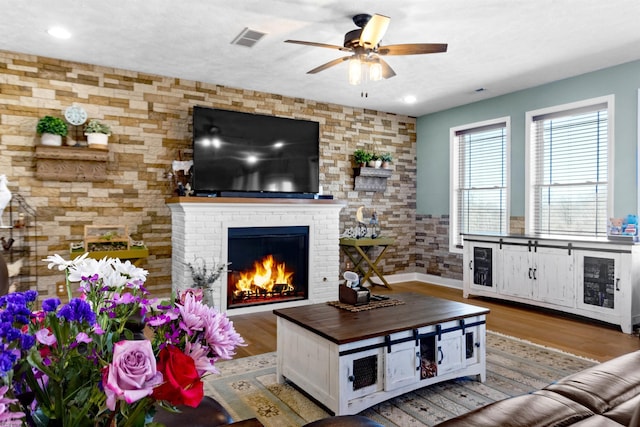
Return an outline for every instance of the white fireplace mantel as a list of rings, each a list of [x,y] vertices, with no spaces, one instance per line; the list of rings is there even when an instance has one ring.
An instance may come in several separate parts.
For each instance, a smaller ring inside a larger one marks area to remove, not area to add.
[[[309,226],[309,299],[287,302],[230,309],[229,315],[241,314],[269,310],[297,305],[325,302],[338,299],[339,271],[339,213],[345,204],[332,200],[320,199],[218,198],[194,197],[169,198],[166,202],[171,211],[172,223],[172,289],[176,292],[191,287],[192,281],[188,264],[193,263],[196,257],[202,257],[209,267],[214,263],[227,262],[227,234],[229,228],[240,227]],[[219,310],[226,312],[227,290],[227,279],[225,274],[215,283],[214,304]]]

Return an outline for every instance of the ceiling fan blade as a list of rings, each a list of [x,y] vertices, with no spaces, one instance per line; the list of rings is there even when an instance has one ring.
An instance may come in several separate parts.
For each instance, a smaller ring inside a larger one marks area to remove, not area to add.
[[[362,30],[359,43],[362,46],[366,48],[373,48],[378,45],[386,32],[390,22],[390,18],[384,15],[374,14]]]
[[[391,68],[389,64],[381,58],[378,58],[379,61],[382,67],[382,76],[385,80],[386,79],[390,78],[396,75],[395,71]]]
[[[345,56],[347,57],[338,58],[334,60],[330,61],[311,70],[306,73],[308,74],[314,74],[339,64],[342,62],[346,61],[351,57],[349,56]]]
[[[327,48],[339,50],[344,51],[351,51],[351,49],[346,48],[342,46],[326,44],[324,43],[313,42],[296,40],[285,40],[285,43],[289,43],[298,44],[317,47]]]
[[[425,54],[447,52],[447,44],[421,43],[423,44],[403,44],[383,46],[378,48],[377,53],[381,55],[408,55]]]

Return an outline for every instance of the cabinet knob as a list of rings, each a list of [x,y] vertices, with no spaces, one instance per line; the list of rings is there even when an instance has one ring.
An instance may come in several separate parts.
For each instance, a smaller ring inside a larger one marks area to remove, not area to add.
[[[350,382],[354,382],[355,380],[355,376],[353,375],[349,375],[348,377],[348,381]]]

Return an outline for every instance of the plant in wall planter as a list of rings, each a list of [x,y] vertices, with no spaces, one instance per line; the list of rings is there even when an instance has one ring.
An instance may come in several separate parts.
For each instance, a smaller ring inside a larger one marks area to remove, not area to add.
[[[380,159],[379,155],[374,153],[374,154],[371,155],[371,158],[368,163],[369,167],[380,168],[382,164],[382,160]]]
[[[49,116],[45,116],[39,120],[36,129],[38,134],[41,135],[41,144],[49,146],[62,146],[62,137],[66,137],[68,132],[68,127],[65,121],[60,118]]]
[[[388,152],[380,155],[380,159],[382,162],[382,168],[383,168],[387,169],[392,161],[392,155]]]
[[[354,151],[353,155],[355,164],[361,167],[365,167],[370,160],[371,160],[372,154],[362,149],[358,149]]]
[[[110,135],[110,127],[107,125],[95,119],[92,119],[85,125],[84,130],[87,140],[88,145],[93,148],[107,149],[108,139]]]

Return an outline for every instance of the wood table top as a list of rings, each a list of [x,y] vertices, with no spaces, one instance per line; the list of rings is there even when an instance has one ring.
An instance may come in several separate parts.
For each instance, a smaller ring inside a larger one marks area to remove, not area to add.
[[[404,301],[404,304],[355,312],[346,310],[323,303],[273,310],[274,314],[313,332],[332,342],[343,344],[450,321],[481,315],[489,314],[489,309],[469,304],[413,293],[399,293],[389,296],[393,299]]]

